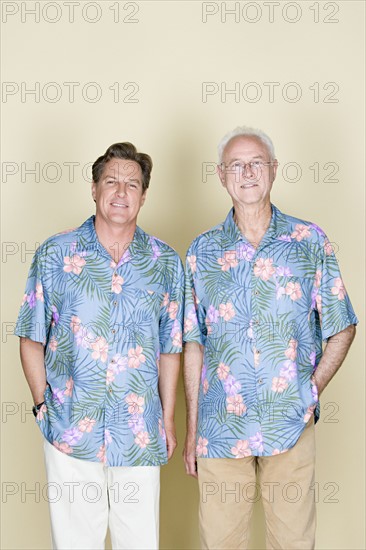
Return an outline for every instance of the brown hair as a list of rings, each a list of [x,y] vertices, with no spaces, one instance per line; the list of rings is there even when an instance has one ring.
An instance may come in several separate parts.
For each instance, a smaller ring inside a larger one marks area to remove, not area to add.
[[[107,162],[114,158],[126,159],[134,161],[140,166],[142,173],[142,181],[143,193],[149,187],[151,172],[153,164],[150,156],[146,154],[137,152],[136,148],[132,143],[126,142],[121,143],[116,143],[108,147],[105,153],[94,162],[92,169],[93,182],[98,183]]]

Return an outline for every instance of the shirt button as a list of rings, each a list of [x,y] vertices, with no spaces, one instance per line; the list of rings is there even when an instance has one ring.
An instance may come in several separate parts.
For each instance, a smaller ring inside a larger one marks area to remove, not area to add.
[[[259,291],[255,290],[257,291],[254,291],[254,294],[257,295],[259,294]]]
[[[117,301],[114,301],[113,304],[115,307],[117,305]]]
[[[263,382],[262,378],[261,377],[258,381],[259,384],[262,384]]]
[[[111,392],[112,394],[112,389],[110,386],[108,390],[110,394]]]
[[[256,350],[255,352],[256,354],[260,354],[260,350]]]
[[[255,320],[255,324],[258,325],[259,324],[259,320]]]
[[[112,329],[111,332],[113,334],[115,334],[116,330],[114,329]]]

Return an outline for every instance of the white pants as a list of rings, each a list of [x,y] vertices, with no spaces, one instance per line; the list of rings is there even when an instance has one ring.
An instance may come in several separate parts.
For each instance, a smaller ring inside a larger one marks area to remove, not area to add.
[[[102,464],[73,458],[60,452],[45,439],[44,446],[45,460],[48,482],[48,496],[51,520],[53,550],[100,550],[105,548],[105,539],[108,526],[110,531],[113,550],[125,550],[159,549],[159,508],[160,486],[160,466],[120,467],[107,467]]]

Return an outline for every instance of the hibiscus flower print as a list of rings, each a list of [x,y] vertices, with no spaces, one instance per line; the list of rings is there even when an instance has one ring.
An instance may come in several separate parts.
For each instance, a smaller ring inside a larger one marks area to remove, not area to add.
[[[140,346],[135,347],[137,348],[133,348],[129,349],[128,354],[128,366],[131,368],[139,368],[142,363],[145,363],[146,359],[146,357],[143,353],[143,348]]]
[[[183,332],[179,331],[174,334],[172,341],[173,346],[177,347],[181,347],[182,345],[182,333]]]
[[[227,406],[227,412],[230,413],[234,414],[238,416],[242,416],[246,411],[247,407],[246,406],[243,402],[243,397],[239,394],[231,396],[230,396],[226,398]]]
[[[208,452],[207,446],[208,444],[208,440],[205,438],[199,437],[197,443],[196,449],[196,453],[198,457],[203,456],[207,456]]]
[[[147,447],[147,446],[150,442],[149,433],[146,431],[142,431],[138,433],[137,434],[134,440],[137,445],[142,449]]]
[[[44,302],[44,297],[42,284],[41,283],[37,283],[36,286],[36,300],[38,300],[42,302]]]
[[[54,388],[52,391],[52,396],[55,401],[59,404],[63,404],[65,400],[63,391],[62,390],[58,388]]]
[[[217,373],[218,377],[220,380],[224,380],[227,378],[230,371],[230,367],[221,362],[218,367],[217,369]]]
[[[328,256],[332,255],[334,251],[334,249],[331,243],[326,239],[323,246],[324,248],[325,254]]]
[[[86,327],[84,327],[80,326],[78,330],[75,333],[75,341],[76,345],[82,347],[83,349],[87,349],[92,346],[91,345],[95,339],[92,334],[88,331]],[[76,324],[75,326],[75,331],[76,329]]]
[[[128,421],[128,425],[134,435],[144,430],[145,424],[142,416],[138,414],[133,414]]]
[[[288,347],[285,352],[285,356],[292,361],[296,361],[295,360],[297,356],[297,350],[298,344],[297,340],[293,339],[290,339],[288,346]]]
[[[114,274],[112,278],[112,292],[116,294],[120,294],[122,291],[122,286],[124,282],[124,280],[120,275],[116,274]]]
[[[73,272],[76,275],[80,275],[82,271],[82,270],[86,263],[85,259],[76,254],[74,254],[74,255],[70,257],[68,256],[64,257],[64,265],[63,270],[67,273]]]
[[[168,306],[167,310],[169,314],[170,319],[175,320],[178,312],[178,303],[174,301],[171,301]]]
[[[196,260],[196,256],[194,255],[190,255],[192,256],[187,256],[187,260],[190,266],[192,273],[195,273],[197,268]]]
[[[258,277],[264,281],[267,281],[275,274],[276,270],[274,266],[273,268],[273,260],[269,258],[258,258],[254,266],[254,274],[257,278]]]
[[[71,318],[70,326],[71,328],[73,333],[75,334],[80,330],[81,326],[81,321],[78,316],[73,315]]]
[[[219,305],[219,316],[223,318],[225,322],[226,321],[230,321],[235,315],[235,311],[233,306],[229,301],[228,303]]]
[[[103,363],[106,362],[108,354],[108,343],[105,339],[105,338],[100,336],[95,339],[95,341],[89,347],[93,350],[92,357],[95,361],[96,360],[100,359]]]
[[[322,272],[321,270],[317,270],[316,273],[314,283],[316,288],[319,288],[321,283],[322,276]]]
[[[231,396],[237,395],[241,388],[241,384],[236,380],[234,376],[230,375],[229,374],[223,382],[224,389],[226,394],[230,396]]]
[[[103,445],[99,447],[99,451],[96,456],[99,460],[100,462],[105,463],[107,462],[106,451],[106,447],[107,446]]]
[[[78,428],[74,427],[64,431],[62,438],[63,440],[64,441],[70,445],[74,445],[78,443],[82,437],[84,435],[83,434]]]
[[[310,227],[302,224],[296,224],[295,229],[291,235],[292,238],[299,242],[306,238],[309,238],[311,235]]]
[[[128,405],[128,410],[129,414],[142,414],[144,410],[144,397],[138,395],[134,393],[130,393],[125,399],[125,401]]]
[[[53,445],[60,451],[66,454],[71,454],[73,453],[73,449],[70,447],[68,443],[64,442],[59,443],[57,440],[53,441]]]
[[[35,307],[36,303],[36,293],[33,291],[32,291],[28,294],[30,295],[26,295],[26,299],[28,303],[29,307],[31,309]]]
[[[223,257],[218,259],[218,263],[223,267],[221,267],[222,271],[227,271],[231,268],[233,268],[237,267],[238,263],[235,250],[233,251],[227,251],[225,252]]]
[[[285,377],[274,377],[272,380],[272,391],[279,393],[281,393],[285,391],[288,387],[288,383]]]
[[[68,397],[71,397],[73,392],[74,383],[72,377],[70,377],[66,382],[66,388],[64,391],[64,395]]]
[[[255,248],[251,245],[247,243],[240,243],[237,248],[237,256],[239,260],[243,260],[250,261],[252,260],[255,254]]]
[[[44,414],[47,413],[47,406],[44,404],[42,404],[42,405],[38,411],[37,412],[37,421],[42,421],[44,418]]]
[[[344,299],[346,295],[346,291],[343,282],[341,278],[335,278],[334,282],[334,286],[331,289],[331,293],[339,298],[337,299],[339,300],[344,300]]]
[[[85,417],[85,418],[79,421],[78,424],[78,429],[82,432],[90,433],[93,429],[96,423],[96,420],[88,417]]]
[[[238,440],[236,446],[232,447],[231,449],[231,453],[238,459],[247,457],[252,455],[252,452],[249,446],[249,441],[247,440]]]
[[[283,378],[288,381],[292,381],[293,379],[297,377],[297,366],[295,362],[290,360],[288,360],[283,363],[283,365],[280,370],[280,378]],[[277,391],[279,390],[275,390],[273,391]]]
[[[55,352],[57,350],[58,344],[58,343],[55,337],[51,337],[49,344],[49,350],[50,348],[52,352]]]
[[[299,283],[297,282],[288,282],[286,286],[285,291],[286,295],[290,297],[292,299],[291,300],[295,301],[301,298],[302,294],[301,287]]]
[[[263,444],[263,436],[261,432],[257,432],[254,436],[250,437],[249,438],[249,444],[252,450],[257,450],[262,453],[264,449]]]

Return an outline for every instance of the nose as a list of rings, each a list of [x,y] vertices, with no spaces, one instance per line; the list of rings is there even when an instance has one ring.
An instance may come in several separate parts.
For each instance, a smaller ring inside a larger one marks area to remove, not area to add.
[[[243,167],[243,171],[244,177],[249,178],[247,177],[252,178],[255,176],[255,172],[250,162],[246,163],[245,163]]]
[[[123,197],[126,193],[126,184],[124,181],[120,181],[117,188],[116,193],[118,196]]]

